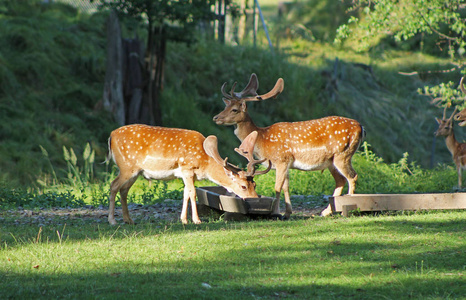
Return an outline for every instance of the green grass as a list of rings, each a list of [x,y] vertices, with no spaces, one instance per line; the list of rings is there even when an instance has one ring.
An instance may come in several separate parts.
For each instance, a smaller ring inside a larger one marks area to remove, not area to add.
[[[3,212],[0,221],[1,228],[0,275],[0,299],[35,298],[80,298],[121,299],[125,298],[194,299],[253,299],[260,298],[329,299],[338,298],[361,299],[462,299],[466,291],[464,280],[466,269],[465,211],[447,211],[442,212],[370,216],[343,218],[339,217],[306,219],[296,218],[286,222],[264,221],[233,223],[212,220],[199,226],[157,222],[115,228],[105,224],[83,224],[79,221],[69,221],[65,224],[18,226],[14,224],[14,217]]]

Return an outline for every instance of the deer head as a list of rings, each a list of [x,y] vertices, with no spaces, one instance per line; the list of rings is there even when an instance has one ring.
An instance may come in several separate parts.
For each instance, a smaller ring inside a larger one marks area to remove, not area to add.
[[[240,92],[235,92],[236,82],[233,85],[229,93],[225,92],[226,82],[222,85],[221,91],[223,96],[223,100],[226,106],[224,110],[212,119],[219,125],[234,125],[241,122],[247,117],[247,109],[246,102],[253,101],[261,101],[278,96],[284,90],[284,82],[282,78],[278,79],[273,89],[267,93],[262,95],[257,95],[257,90],[259,86],[258,80],[256,74],[252,73],[249,82],[245,88]]]
[[[451,116],[447,119],[446,118],[446,113],[447,107],[445,107],[443,114],[443,118],[441,119],[435,118],[437,122],[439,125],[439,127],[435,133],[435,136],[450,136],[453,132],[453,127],[454,123],[453,122],[453,118],[457,110],[456,106],[455,109]]]

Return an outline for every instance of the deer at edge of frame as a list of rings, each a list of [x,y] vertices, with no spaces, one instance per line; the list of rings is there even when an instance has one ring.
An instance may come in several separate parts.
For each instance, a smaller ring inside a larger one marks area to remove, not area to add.
[[[313,120],[297,122],[284,122],[276,123],[267,127],[257,127],[247,112],[247,102],[254,101],[260,101],[275,97],[283,91],[284,83],[282,78],[278,79],[273,89],[264,95],[257,95],[258,81],[256,74],[252,74],[246,87],[240,92],[235,92],[235,82],[229,94],[225,90],[226,82],[222,87],[223,100],[226,106],[224,110],[212,119],[219,125],[235,125],[234,133],[241,141],[245,139],[247,135],[254,131],[258,131],[258,137],[254,149],[254,154],[261,159],[269,159],[272,163],[272,168],[276,169],[276,180],[275,185],[276,199],[273,210],[273,214],[279,214],[279,201],[281,192],[283,188],[286,204],[285,218],[289,218],[292,212],[292,208],[289,191],[289,169],[296,169],[305,171],[324,170],[328,168],[334,179],[336,184],[333,196],[340,196],[347,180],[349,186],[348,194],[354,194],[357,174],[353,168],[351,161],[361,142],[365,132],[363,127],[355,120],[338,116],[331,116]],[[332,213],[330,205],[320,214],[325,215]]]
[[[441,136],[445,137],[445,142],[448,149],[452,156],[454,163],[455,163],[458,176],[458,188],[461,189],[462,187],[462,170],[466,168],[466,143],[461,143],[457,141],[455,136],[454,129],[454,125],[453,118],[457,110],[456,107],[450,118],[446,119],[446,113],[447,107],[445,107],[442,119],[435,118],[439,126],[439,127],[435,133],[435,137]]]
[[[108,141],[109,147],[108,161],[111,157],[119,168],[120,173],[111,184],[110,190],[108,222],[113,225],[117,224],[114,216],[116,195],[119,191],[124,223],[135,224],[130,217],[127,204],[127,197],[129,190],[140,174],[147,179],[155,179],[166,180],[176,178],[182,178],[184,185],[183,205],[180,218],[183,224],[187,224],[187,215],[188,199],[191,203],[192,215],[193,222],[197,224],[202,223],[197,214],[196,199],[196,192],[194,184],[196,180],[208,179],[222,186],[243,198],[256,198],[254,176],[264,174],[270,170],[270,163],[268,169],[261,171],[256,171],[254,166],[265,161],[252,159],[243,153],[252,152],[258,133],[252,133],[245,138],[240,147],[235,149],[239,153],[248,158],[249,162],[246,171],[232,165],[221,158],[218,152],[217,138],[212,135],[206,138],[199,132],[185,129],[171,128],[135,124],[121,127],[112,132]]]

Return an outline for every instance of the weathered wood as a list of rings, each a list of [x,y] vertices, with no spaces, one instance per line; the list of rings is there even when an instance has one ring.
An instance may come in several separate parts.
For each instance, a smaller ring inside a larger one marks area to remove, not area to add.
[[[329,198],[330,203],[333,212],[341,212],[344,210],[344,206],[356,205],[356,208],[362,211],[380,211],[403,210],[422,210],[445,209],[466,209],[466,193],[434,193],[430,194],[359,194],[339,196]]]
[[[355,210],[357,209],[357,205],[342,205],[342,215],[346,217],[350,216],[349,215],[350,211]]]
[[[233,195],[229,195],[226,190],[226,189],[220,186],[212,186],[210,187],[202,187],[196,188],[196,191],[198,200],[198,204],[205,205],[218,210],[226,212],[244,214],[264,215],[271,214],[273,203],[275,198],[266,197],[242,199]]]

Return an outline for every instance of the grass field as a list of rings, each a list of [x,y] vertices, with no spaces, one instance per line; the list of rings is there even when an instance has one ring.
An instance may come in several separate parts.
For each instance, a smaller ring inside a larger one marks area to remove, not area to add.
[[[368,299],[463,299],[466,292],[465,278],[466,266],[466,241],[464,232],[466,211],[440,211],[376,216],[312,218],[295,217],[289,221],[270,221],[228,222],[213,219],[201,225],[188,225],[159,221],[141,223],[135,226],[112,227],[104,223],[86,222],[79,218],[40,227],[36,224],[16,226],[19,217],[1,212],[0,299],[60,298],[111,299],[136,298],[180,299],[331,299],[335,298]]]

